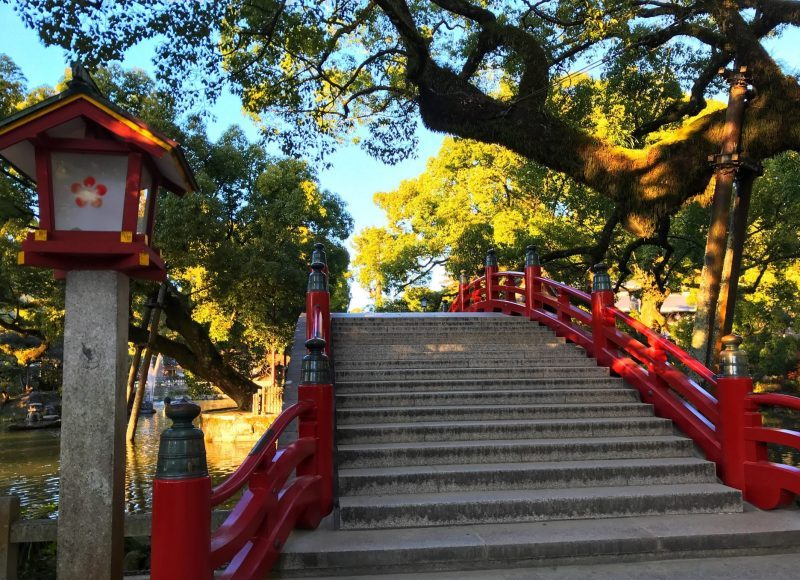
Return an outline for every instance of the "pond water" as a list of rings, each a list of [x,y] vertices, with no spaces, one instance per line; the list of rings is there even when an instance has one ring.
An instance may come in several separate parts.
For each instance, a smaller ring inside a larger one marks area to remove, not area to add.
[[[26,431],[7,431],[4,424],[0,428],[0,495],[19,495],[23,517],[57,517],[59,482],[59,456],[60,434],[58,429],[50,429]],[[125,504],[127,513],[138,513],[151,510],[152,481],[155,471],[160,434],[171,422],[163,415],[163,404],[156,402],[157,414],[140,417],[135,445],[129,445],[126,460]],[[206,447],[209,472],[215,485],[235,470],[250,450],[252,444],[219,443],[215,444],[207,442]],[[219,409],[232,406],[232,401],[222,400],[198,402],[203,410]]]

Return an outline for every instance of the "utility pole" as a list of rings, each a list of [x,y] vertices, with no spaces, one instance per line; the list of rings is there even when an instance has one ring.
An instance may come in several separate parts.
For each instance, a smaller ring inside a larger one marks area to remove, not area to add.
[[[747,101],[749,80],[746,74],[746,67],[740,67],[738,72],[721,69],[720,73],[724,75],[730,84],[729,99],[720,153],[709,158],[715,169],[715,186],[711,209],[711,218],[707,241],[696,315],[691,345],[696,357],[708,366],[712,364],[714,356],[714,343],[713,336],[717,327],[716,318],[727,243],[733,187],[740,161],[740,146],[744,113]]]

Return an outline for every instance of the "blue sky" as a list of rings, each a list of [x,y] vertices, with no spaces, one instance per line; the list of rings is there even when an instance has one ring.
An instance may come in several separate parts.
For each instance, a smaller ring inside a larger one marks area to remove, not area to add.
[[[383,212],[372,201],[374,192],[394,190],[403,179],[414,177],[423,171],[427,160],[438,152],[443,136],[429,132],[423,128],[420,132],[420,145],[415,158],[393,166],[384,165],[370,157],[356,146],[343,147],[329,158],[330,168],[319,172],[321,186],[340,195],[354,218],[356,232],[367,226],[385,224]],[[67,64],[61,49],[54,47],[44,48],[36,33],[26,28],[8,4],[2,3],[0,7],[0,20],[3,32],[0,36],[0,53],[8,54],[22,70],[28,80],[30,88],[41,85],[54,85],[64,74]],[[230,125],[239,124],[251,139],[257,138],[257,129],[251,120],[243,114],[239,98],[226,92],[211,109],[216,119],[209,123],[209,134],[213,140]],[[796,50],[800,45],[800,30],[793,28],[786,31],[779,40],[768,40],[765,44],[787,70],[797,73],[800,65]],[[122,65],[129,68],[141,67],[152,72],[151,59],[153,52],[151,43],[134,47],[128,51]],[[368,301],[366,293],[354,284],[351,307],[364,306]]]
[[[420,135],[420,145],[416,157],[390,167],[370,157],[356,146],[344,147],[329,157],[330,168],[319,172],[320,186],[341,195],[355,221],[355,231],[371,225],[385,224],[384,213],[372,203],[374,192],[394,190],[403,179],[415,176],[422,172],[429,157],[436,155],[444,137],[422,129]],[[62,78],[68,65],[62,50],[56,47],[44,48],[35,32],[26,28],[9,5],[0,3],[0,20],[3,32],[0,36],[0,52],[9,55],[22,70],[31,88],[42,85],[54,85]],[[259,136],[255,125],[242,111],[240,99],[230,93],[225,93],[211,109],[216,119],[209,123],[209,135],[214,140],[229,126],[238,124],[252,140]],[[135,46],[128,51],[122,65],[127,68],[140,67],[152,72],[151,58],[153,54],[152,44]],[[366,291],[353,285],[351,307],[365,306],[368,301]]]

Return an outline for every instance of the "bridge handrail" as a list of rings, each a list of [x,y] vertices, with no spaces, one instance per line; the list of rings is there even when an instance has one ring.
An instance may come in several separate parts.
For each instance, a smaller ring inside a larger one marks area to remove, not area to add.
[[[535,250],[528,248],[525,272],[499,271],[493,250],[487,260],[485,275],[470,282],[462,276],[458,296],[449,309],[454,312],[498,312],[509,315],[525,316],[549,327],[558,335],[581,346],[603,366],[607,366],[639,391],[643,402],[652,404],[657,414],[670,419],[700,446],[710,460],[716,462],[724,483],[743,491],[745,498],[763,509],[770,509],[786,503],[800,493],[800,468],[768,461],[766,445],[771,444],[785,445],[800,450],[800,431],[764,427],[757,407],[767,405],[800,410],[800,398],[789,395],[752,393],[752,379],[738,375],[741,370],[719,376],[678,346],[614,306],[614,297],[605,265],[595,265],[594,289],[591,294],[542,276],[542,271]],[[742,339],[727,336],[722,357],[729,356],[733,369],[744,356],[744,352],[737,349]],[[717,398],[692,377],[691,373],[716,393]],[[525,297],[522,304],[516,299],[519,295]],[[516,285],[508,286],[509,278]]]
[[[213,488],[210,500],[211,506],[216,506],[226,501],[240,490],[248,481],[253,472],[264,464],[272,462],[277,450],[278,440],[288,426],[300,415],[313,411],[314,407],[313,403],[309,401],[301,401],[285,409],[257,441],[242,464],[222,482]]]
[[[169,465],[170,471],[154,478],[151,577],[155,580],[210,580],[218,568],[228,563],[220,577],[235,580],[247,580],[265,577],[277,560],[285,541],[294,528],[314,529],[333,508],[333,388],[326,351],[330,353],[330,300],[324,252],[320,243],[314,248],[306,298],[306,346],[309,352],[303,359],[297,403],[285,409],[259,439],[239,467],[221,483],[212,489],[206,467],[202,432],[191,426],[190,413],[200,414],[199,406],[188,404],[194,410],[182,410],[174,416],[181,421],[163,433],[158,465]],[[242,493],[231,513],[214,533],[209,532],[212,509],[238,494]],[[279,438],[296,419],[298,438],[284,448],[278,449]],[[194,452],[189,454],[174,445],[187,434]],[[166,457],[177,448],[177,457]]]

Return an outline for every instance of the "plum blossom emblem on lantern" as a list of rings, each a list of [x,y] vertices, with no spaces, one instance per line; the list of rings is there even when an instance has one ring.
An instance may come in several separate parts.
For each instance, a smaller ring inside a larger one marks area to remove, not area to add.
[[[75,196],[74,201],[80,207],[84,207],[88,205],[95,208],[102,207],[102,198],[108,191],[107,186],[101,183],[97,183],[95,178],[91,175],[84,178],[82,182],[76,182],[71,185],[71,190]]]

